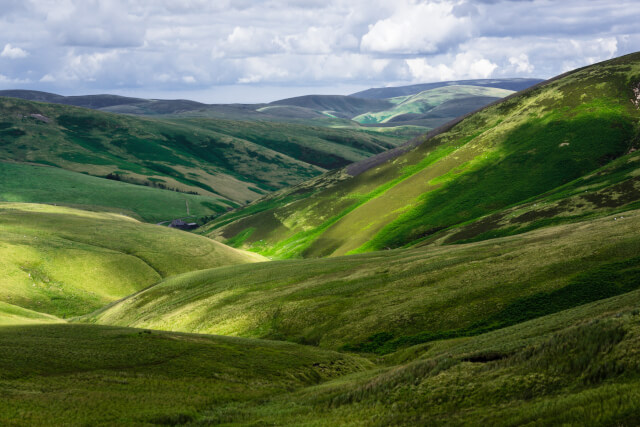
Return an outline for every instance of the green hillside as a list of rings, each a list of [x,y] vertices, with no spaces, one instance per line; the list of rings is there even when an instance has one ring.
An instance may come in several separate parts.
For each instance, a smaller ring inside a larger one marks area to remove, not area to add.
[[[565,221],[606,214],[638,200],[637,184],[638,110],[630,99],[634,97],[633,90],[640,80],[640,54],[633,54],[585,68],[516,95],[397,149],[349,166],[341,172],[317,179],[312,184],[277,194],[238,212],[220,218],[208,226],[209,234],[231,244],[274,257],[321,257],[407,246],[436,239],[489,215],[506,215],[507,210],[522,205],[519,212],[539,211],[552,201],[557,204],[555,210],[514,219],[503,217],[503,221],[514,221],[502,235],[546,225],[560,217]],[[458,236],[458,240],[477,236],[492,237],[491,231],[505,225],[484,222],[476,228],[479,232]]]
[[[405,121],[410,119],[414,120],[418,117],[422,119],[431,118],[442,118],[442,112],[435,108],[446,103],[475,98],[488,99],[494,101],[514,93],[508,90],[488,87],[457,85],[451,85],[421,92],[415,95],[403,96],[389,99],[395,106],[378,112],[368,112],[352,118],[357,122],[365,124],[376,123],[387,123],[391,121]],[[449,112],[451,118],[468,113],[468,109]],[[405,116],[405,120],[400,120],[401,116]],[[428,115],[425,113],[433,113]]]
[[[0,326],[0,425],[176,425],[196,421],[201,413],[224,404],[237,404],[241,402],[260,402],[269,397],[289,392],[371,367],[371,363],[361,358],[292,344],[233,338],[167,333],[95,326],[62,324],[57,325]]]
[[[640,209],[616,216],[548,228],[506,238],[463,245],[396,250],[318,260],[291,260],[222,268],[179,275],[84,318],[84,321],[251,337],[293,341],[336,350],[382,356],[372,358],[379,366],[318,385],[272,396],[260,402],[222,402],[203,411],[197,419],[200,423],[352,425],[370,425],[474,424],[480,421],[493,425],[517,425],[529,423],[580,425],[587,419],[603,425],[634,425],[639,416],[640,368],[636,358],[640,336],[640,234]]]
[[[183,193],[95,177],[58,168],[39,165],[0,162],[0,201],[11,202],[52,203],[75,206],[83,209],[109,211],[126,214],[150,222],[159,222],[187,216],[187,203],[189,208],[189,216],[200,217],[218,214],[238,205],[230,201],[223,199]]]
[[[607,217],[578,224],[563,225],[502,239],[456,246],[430,246],[416,249],[387,251],[363,255],[316,260],[277,261],[248,266],[235,266],[175,276],[88,317],[92,321],[108,324],[179,331],[289,340],[333,349],[385,353],[414,344],[446,338],[474,335],[633,290],[640,286],[640,236],[636,231],[640,225],[640,211],[627,211],[621,220]]]
[[[330,168],[339,167],[381,152],[400,143],[404,137],[393,133],[365,132],[347,129],[314,128],[284,123],[264,123],[198,119],[189,120],[167,119],[163,120],[119,115],[61,105],[40,103],[11,98],[0,98],[0,158],[17,162],[29,162],[57,166],[64,169],[103,177],[109,174],[117,174],[123,181],[196,193],[243,204],[273,190],[285,187],[317,175]],[[212,199],[213,205],[224,210],[229,205]]]
[[[21,203],[0,203],[0,302],[44,313],[67,317],[86,313],[153,284],[166,277],[194,270],[258,261],[259,257],[230,248],[206,238],[164,227],[141,223],[134,219],[116,214],[83,211],[64,207]]]
[[[639,291],[630,293],[471,338],[450,339],[415,347],[386,359],[386,367],[301,389],[289,394],[275,396],[259,405],[251,401],[216,406],[203,414],[202,423],[221,421],[240,424],[260,423],[276,425],[479,425],[505,426],[524,425],[570,425],[635,426],[640,419],[640,369],[636,358],[640,340]]]

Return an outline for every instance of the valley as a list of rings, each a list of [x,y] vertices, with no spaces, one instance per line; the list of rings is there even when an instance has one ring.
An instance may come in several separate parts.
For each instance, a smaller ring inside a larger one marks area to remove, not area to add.
[[[640,175],[640,112],[632,99],[640,78],[640,54],[635,53],[574,70],[542,83],[534,79],[474,80],[371,89],[350,96],[310,95],[261,104],[208,104],[100,95],[68,97],[36,91],[0,91],[0,355],[0,425],[424,425],[582,425],[636,425],[640,418]],[[192,233],[157,224],[187,217],[202,225]]]

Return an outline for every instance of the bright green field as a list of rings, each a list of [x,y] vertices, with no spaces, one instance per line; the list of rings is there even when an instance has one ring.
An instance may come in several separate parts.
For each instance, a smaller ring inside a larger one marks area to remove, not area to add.
[[[549,228],[493,241],[446,247],[403,250],[319,260],[278,261],[245,267],[226,267],[176,276],[98,313],[98,320],[117,323],[116,318],[142,327],[200,330],[255,338],[249,339],[78,324],[37,325],[25,320],[0,328],[0,421],[22,425],[49,422],[56,424],[327,425],[410,425],[435,424],[546,425],[635,425],[640,418],[640,365],[636,356],[640,345],[640,239],[635,231],[640,224],[640,211],[626,212],[622,221],[607,218]],[[305,345],[255,339],[260,336],[309,344]],[[12,311],[0,305],[0,313]]]
[[[94,177],[57,168],[13,163],[0,162],[0,201],[10,202],[51,203],[71,205],[85,209],[103,210],[123,213],[135,216],[147,222],[159,222],[187,216],[186,203],[188,203],[190,216],[199,217],[218,214],[236,205],[234,203],[220,198],[200,196],[159,189]]]
[[[0,203],[0,301],[44,313],[67,317],[86,313],[153,284],[163,278],[193,270],[260,260],[253,254],[247,254],[202,237],[165,227],[141,223],[134,219],[116,214],[91,212],[56,206],[18,203]]]
[[[509,209],[538,199],[544,203],[551,192],[557,193],[556,202],[569,195],[564,189],[579,182],[590,182],[591,177],[609,166],[620,171],[608,178],[606,173],[596,186],[588,186],[581,191],[586,202],[558,206],[556,213],[541,216],[576,216],[640,201],[635,182],[638,176],[637,156],[640,113],[631,101],[634,85],[640,78],[640,54],[633,54],[582,69],[542,86],[525,92],[468,117],[447,131],[388,161],[381,160],[369,167],[348,166],[343,175],[356,175],[332,182],[317,180],[318,185],[281,193],[251,206],[249,216],[241,211],[219,218],[208,226],[209,235],[238,247],[249,249],[273,258],[324,257],[410,246],[455,233],[455,229],[495,214],[502,215]],[[505,226],[487,223],[465,237],[474,237]],[[512,224],[497,235],[504,235],[523,227]],[[608,194],[589,194],[609,186]]]

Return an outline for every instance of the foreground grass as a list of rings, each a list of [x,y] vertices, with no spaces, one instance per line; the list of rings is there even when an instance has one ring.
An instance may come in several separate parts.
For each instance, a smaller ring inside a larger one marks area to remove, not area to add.
[[[110,213],[91,212],[57,206],[17,203],[0,203],[0,301],[40,312],[66,317],[83,314],[151,285],[165,277],[198,269],[257,261],[255,254],[247,254],[202,237],[169,228],[141,223],[132,218]]]
[[[84,325],[56,325],[0,326],[0,425],[141,425],[148,424],[173,425],[196,421],[199,413],[230,402],[256,401],[370,367],[372,363],[357,357],[286,343],[219,337],[203,336]]]
[[[370,254],[319,260],[280,261],[247,266],[237,266],[191,273],[171,278],[151,288],[86,317],[87,321],[126,326],[288,340],[329,348],[384,354],[415,344],[454,337],[471,336],[630,291],[640,286],[640,236],[637,232],[640,221],[640,211],[631,211],[624,214],[624,220],[608,217],[577,224],[562,225],[498,240],[461,245],[378,252]]]
[[[259,422],[276,425],[477,425],[481,424],[503,426],[523,425],[634,426],[640,421],[640,367],[637,356],[640,345],[640,291],[630,293],[470,338],[445,340],[411,348],[387,358],[388,367],[353,375],[321,385],[309,387],[285,396],[277,396],[259,406],[237,403],[227,404],[207,412],[200,423],[250,424]]]

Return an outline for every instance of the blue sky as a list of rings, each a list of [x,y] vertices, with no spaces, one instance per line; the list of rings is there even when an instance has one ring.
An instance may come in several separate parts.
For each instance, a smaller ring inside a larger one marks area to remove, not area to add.
[[[112,93],[153,98],[183,98],[209,102],[263,102],[296,95],[315,93],[345,94],[370,87],[473,78],[528,77],[548,78],[570,69],[640,50],[640,3],[636,0],[531,0],[519,1],[497,0],[272,0],[260,1],[238,0],[0,0],[0,87],[42,90],[65,94]]]

